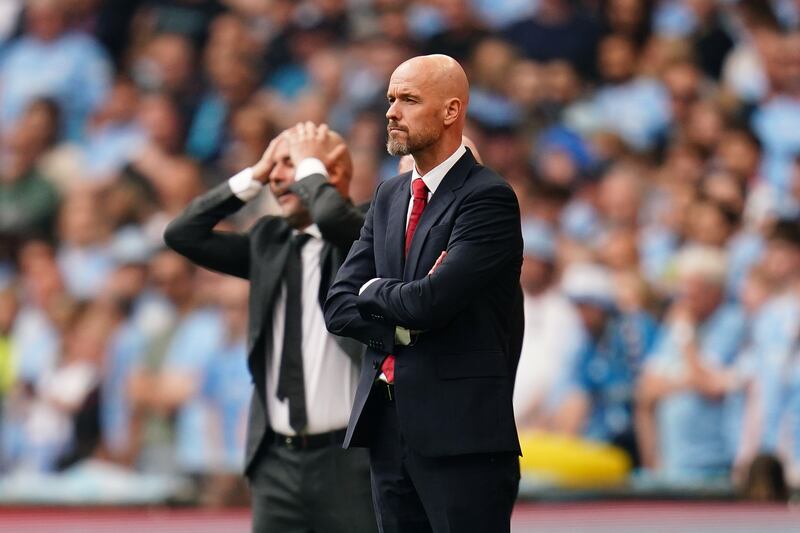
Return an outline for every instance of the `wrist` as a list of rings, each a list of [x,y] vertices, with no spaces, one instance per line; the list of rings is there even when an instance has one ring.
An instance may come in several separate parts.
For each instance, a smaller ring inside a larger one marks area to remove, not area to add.
[[[682,347],[688,346],[690,344],[695,340],[696,334],[695,327],[687,321],[678,321],[673,326],[673,334],[677,344]]]

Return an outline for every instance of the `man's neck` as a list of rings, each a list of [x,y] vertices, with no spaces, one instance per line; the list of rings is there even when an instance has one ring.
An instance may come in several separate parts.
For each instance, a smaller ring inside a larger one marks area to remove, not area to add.
[[[449,158],[458,149],[461,144],[460,134],[458,139],[448,139],[433,145],[419,152],[413,154],[415,165],[420,176],[424,176],[433,169]]]

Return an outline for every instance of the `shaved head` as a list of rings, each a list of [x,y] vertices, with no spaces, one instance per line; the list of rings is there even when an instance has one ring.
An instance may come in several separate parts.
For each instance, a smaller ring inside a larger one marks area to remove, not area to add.
[[[466,106],[469,96],[469,85],[466,74],[460,64],[451,57],[440,54],[414,57],[401,64],[394,72],[391,79],[414,80],[419,86],[431,91],[431,95],[442,99],[459,98]]]
[[[391,76],[387,96],[390,106],[387,112],[388,134],[387,150],[393,155],[412,155],[420,172],[426,172],[448,157],[457,149],[461,142],[469,96],[469,85],[466,74],[458,62],[449,56],[437,54],[415,57],[401,64]]]

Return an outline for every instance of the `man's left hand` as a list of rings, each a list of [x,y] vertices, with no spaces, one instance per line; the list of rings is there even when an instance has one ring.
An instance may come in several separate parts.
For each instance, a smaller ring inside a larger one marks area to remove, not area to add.
[[[329,130],[328,126],[324,124],[317,126],[312,122],[308,121],[286,130],[286,138],[288,145],[290,157],[295,167],[306,158],[314,158],[320,160],[329,169],[336,161],[340,157],[346,152],[347,148],[344,143],[340,143],[329,150],[328,134]]]

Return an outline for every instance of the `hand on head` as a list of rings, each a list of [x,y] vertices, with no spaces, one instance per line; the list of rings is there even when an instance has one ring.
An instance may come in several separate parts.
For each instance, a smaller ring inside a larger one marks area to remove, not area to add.
[[[344,139],[325,124],[317,125],[311,122],[303,122],[285,130],[272,140],[259,161],[253,167],[253,178],[263,183],[278,179],[281,183],[279,189],[290,185],[295,179],[294,173],[300,162],[307,158],[314,158],[320,160],[326,168],[330,181],[344,197],[348,196],[349,184],[352,174],[352,160]]]

